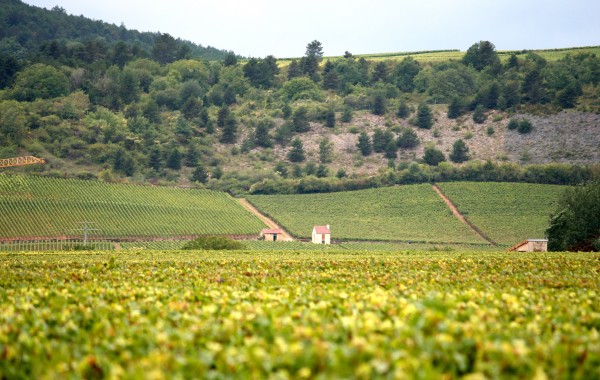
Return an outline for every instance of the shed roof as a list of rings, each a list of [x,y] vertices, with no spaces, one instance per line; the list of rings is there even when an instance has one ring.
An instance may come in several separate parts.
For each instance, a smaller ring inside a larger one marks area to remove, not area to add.
[[[530,238],[528,239],[523,241],[511,247],[508,251],[513,251],[525,245],[530,242],[546,242],[549,240],[545,239],[534,239]]]
[[[525,240],[515,245],[508,249],[509,252],[513,251],[528,243],[528,240]]]
[[[331,234],[330,229],[327,227],[329,226],[314,226],[314,229],[317,234]]]
[[[260,232],[263,234],[282,234],[282,230],[280,229],[264,229]]]

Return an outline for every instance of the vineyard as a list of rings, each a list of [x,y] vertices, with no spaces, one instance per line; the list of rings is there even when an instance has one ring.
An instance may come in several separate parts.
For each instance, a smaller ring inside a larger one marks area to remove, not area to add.
[[[131,252],[122,254],[95,252],[84,254],[0,254],[0,378],[386,378],[475,378],[600,379],[600,279],[598,272],[599,253],[504,254],[477,252],[366,253],[357,251],[225,252],[179,251]]]
[[[429,185],[424,184],[327,194],[251,196],[247,198],[262,211],[280,223],[295,235],[306,238],[310,236],[312,225],[331,224],[333,239],[400,241],[408,242],[480,244],[486,243],[454,217],[448,208]],[[505,183],[450,182],[437,184],[472,225],[501,246],[509,246],[528,238],[543,238],[549,215],[554,209],[554,205],[564,188],[560,186],[519,183]],[[485,249],[481,244],[477,249]]]
[[[3,222],[0,226],[0,251],[43,250],[69,249],[81,242],[86,228],[97,249],[133,248],[152,249],[180,249],[184,241],[198,235],[216,234],[252,238],[265,226],[261,221],[241,207],[237,201],[225,193],[206,190],[167,188],[64,179],[0,174],[0,212]],[[309,238],[314,225],[331,224],[334,240],[354,240],[343,244],[342,249],[376,250],[433,249],[445,244],[451,245],[448,249],[485,248],[486,242],[454,217],[441,198],[426,184],[323,194],[249,196],[248,200],[298,238]],[[439,183],[440,188],[475,227],[501,246],[508,246],[527,238],[542,237],[555,202],[563,188],[559,186],[517,183],[464,183]],[[251,243],[250,249],[268,249],[275,246]],[[301,249],[292,243],[275,249]],[[373,248],[365,241],[381,241]],[[166,238],[178,240],[161,242]]]
[[[256,235],[264,226],[260,220],[244,209],[226,193],[204,190],[152,187],[123,184],[111,184],[102,182],[0,174],[0,213],[2,220],[0,227],[0,238],[82,236],[88,227],[91,235],[119,237],[128,236],[151,237],[213,234],[228,235]]]
[[[443,201],[428,184],[423,184],[325,194],[277,195],[251,196],[247,198],[263,212],[274,219],[294,235],[305,238],[310,237],[313,225],[331,224],[332,239],[405,241],[422,242],[467,243],[482,244],[487,243],[455,218]]]
[[[462,182],[460,183],[438,183],[439,187],[445,193],[464,216],[479,229],[490,238],[500,244],[511,245],[528,238],[543,238],[548,224],[549,215],[555,210],[555,202],[565,188],[561,186],[519,183],[484,183]]]

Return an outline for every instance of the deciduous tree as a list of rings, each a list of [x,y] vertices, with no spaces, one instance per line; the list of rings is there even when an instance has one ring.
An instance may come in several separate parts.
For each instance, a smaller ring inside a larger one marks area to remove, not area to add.
[[[494,46],[495,45],[488,41],[480,41],[480,42],[473,44],[467,51],[465,55],[461,61],[466,65],[473,66],[476,70],[480,71],[487,67],[500,64],[500,60]]]
[[[546,231],[546,235],[548,239],[548,249],[552,251],[580,250],[589,251],[600,251],[600,180],[596,179],[583,185],[565,189],[562,195],[559,199],[557,208],[550,217],[549,226]]]

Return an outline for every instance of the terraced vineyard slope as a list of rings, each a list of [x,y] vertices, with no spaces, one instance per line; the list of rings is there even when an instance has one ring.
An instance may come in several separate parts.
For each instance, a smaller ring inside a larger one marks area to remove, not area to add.
[[[499,244],[512,245],[527,238],[542,238],[547,227],[549,215],[554,209],[556,201],[564,189],[564,186],[517,183],[500,183],[451,182],[437,184],[440,188],[466,218],[486,235]]]
[[[107,236],[172,236],[214,234],[227,235],[256,235],[265,225],[226,193],[204,190],[153,187],[88,181],[0,174],[0,214],[2,218],[0,225],[0,238],[43,236],[82,235],[82,222],[91,222],[89,227],[97,230],[92,234]]]
[[[459,243],[475,243],[486,244],[486,242],[454,217],[444,202],[434,191],[429,184],[422,184],[355,191],[321,194],[251,196],[247,198],[263,212],[275,220],[296,236],[310,238],[313,225],[331,225],[333,239],[364,240],[378,240]]]

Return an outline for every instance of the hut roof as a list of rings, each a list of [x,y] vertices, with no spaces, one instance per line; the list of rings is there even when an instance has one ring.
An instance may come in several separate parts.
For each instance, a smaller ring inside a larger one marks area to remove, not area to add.
[[[260,232],[263,234],[282,234],[282,230],[280,229],[264,229]]]
[[[331,234],[329,227],[330,226],[314,226],[314,229],[317,234]]]
[[[508,251],[513,251],[525,245],[529,242],[545,242],[549,241],[546,239],[537,239],[529,238],[511,247]]]

